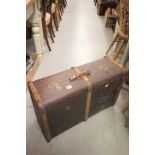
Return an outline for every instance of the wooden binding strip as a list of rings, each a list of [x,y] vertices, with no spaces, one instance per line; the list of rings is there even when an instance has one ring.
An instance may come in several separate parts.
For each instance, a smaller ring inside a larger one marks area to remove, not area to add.
[[[112,63],[118,66],[119,68],[124,69],[123,65],[121,64],[119,64],[114,60],[109,59]]]
[[[44,106],[41,104],[39,104],[41,99],[40,100],[40,96],[39,96],[35,87],[32,81],[29,81],[27,84],[31,95],[35,102],[35,104],[33,101],[35,112],[36,110],[36,115],[38,112],[38,114],[37,118],[41,128],[45,137],[48,143],[51,139],[51,133],[49,128],[48,121]]]
[[[84,75],[80,77],[86,82],[86,83],[88,87],[88,91],[86,101],[85,113],[84,120],[86,121],[88,119],[90,108],[91,101],[92,95],[92,86],[90,81],[88,77]],[[82,73],[81,72],[80,70],[74,67],[70,68],[72,69],[78,74]]]
[[[39,104],[40,100],[40,96],[39,96],[35,87],[36,86],[34,86],[32,81],[29,81],[27,84],[30,92],[32,95],[32,96],[37,104]]]

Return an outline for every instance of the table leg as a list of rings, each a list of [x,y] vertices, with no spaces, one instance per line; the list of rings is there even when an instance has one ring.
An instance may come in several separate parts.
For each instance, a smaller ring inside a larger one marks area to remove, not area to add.
[[[30,24],[31,22],[32,28],[32,33],[33,37],[36,50],[36,52],[38,55],[42,55],[44,51],[44,43],[42,30],[42,26],[41,17],[40,17],[37,5],[37,2],[35,2],[34,7],[34,12],[30,19],[29,20]]]

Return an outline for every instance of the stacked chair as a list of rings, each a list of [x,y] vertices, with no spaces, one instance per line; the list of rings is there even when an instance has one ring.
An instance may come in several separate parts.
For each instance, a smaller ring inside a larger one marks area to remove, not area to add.
[[[40,14],[42,18],[43,33],[47,46],[49,50],[50,51],[51,51],[50,42],[49,44],[48,32],[50,35],[50,37],[53,43],[54,43],[54,39],[55,35],[53,27],[53,21],[55,26],[56,31],[58,31],[60,20],[61,22],[62,18],[61,16],[62,16],[64,12],[64,8],[66,7],[67,3],[67,1],[65,0],[41,0],[41,5]]]
[[[111,59],[116,60],[120,54],[125,50],[123,50],[124,48],[122,47],[126,47],[129,39],[129,9],[128,4],[122,2],[125,2],[122,0],[120,0],[118,12],[119,16],[119,19],[117,23],[117,30],[115,35],[106,52],[106,54],[108,54],[110,50],[116,42],[116,47],[114,51],[115,52],[113,58]]]

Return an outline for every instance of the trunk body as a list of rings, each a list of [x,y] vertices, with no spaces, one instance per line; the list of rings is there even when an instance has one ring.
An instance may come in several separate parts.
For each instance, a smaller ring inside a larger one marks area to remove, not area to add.
[[[122,82],[124,78],[124,69],[107,58],[102,58],[104,59],[99,60],[77,67],[80,72],[84,72],[89,71],[90,75],[84,75],[72,81],[69,79],[74,75],[78,75],[74,69],[70,69],[66,71],[53,75],[31,82],[28,84],[31,96],[34,106],[36,113],[37,118],[44,135],[47,141],[50,141],[51,138],[56,136],[66,130],[83,121],[87,119],[86,114],[86,108],[88,113],[87,117],[89,117],[101,110],[110,106],[114,105],[121,87],[122,86]],[[87,102],[88,98],[88,84],[82,77],[87,78],[91,84],[91,93],[90,102]],[[35,98],[36,94],[39,96],[38,104]],[[31,83],[35,90],[35,94],[30,84]],[[87,104],[91,104],[88,107]],[[43,114],[45,116],[39,116]]]

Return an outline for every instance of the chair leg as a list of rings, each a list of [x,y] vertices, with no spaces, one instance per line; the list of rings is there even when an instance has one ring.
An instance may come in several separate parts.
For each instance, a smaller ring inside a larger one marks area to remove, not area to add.
[[[50,25],[53,36],[54,38],[55,36],[55,34],[53,28],[52,22],[52,18],[51,16],[50,24],[48,25]]]
[[[112,41],[109,47],[106,52],[107,55],[108,53],[116,41],[119,35],[118,32],[115,37]]]
[[[60,22],[62,20],[60,11],[59,14]]]
[[[122,40],[117,49],[115,54],[113,58],[113,60],[117,60],[116,59],[120,53],[122,49],[125,42],[126,41]]]
[[[53,18],[56,30],[58,31],[58,26],[59,28],[58,24],[55,13],[52,15]]]
[[[61,15],[63,15],[63,10],[61,0],[59,0],[59,6]]]
[[[53,36],[54,37],[56,37],[53,29],[52,23],[50,23],[51,29]]]
[[[57,16],[56,12],[54,15],[54,16],[56,23],[58,29],[59,27],[59,20],[63,20],[62,19],[58,19]]]
[[[61,19],[62,21],[61,15],[59,2],[58,4],[57,2],[56,7],[56,17],[58,22],[60,22]]]
[[[60,11],[62,16],[63,16],[63,10],[61,5],[60,7]]]
[[[50,52],[51,50],[51,48],[49,44],[46,30],[46,24],[45,19],[42,19],[43,31],[44,37],[49,50]]]
[[[51,16],[50,20],[50,24],[49,24],[51,28],[50,29],[51,31],[49,32],[52,32],[53,35],[51,39],[52,39],[54,35],[55,38],[55,33],[54,32],[52,23],[53,15],[51,9],[51,7],[48,7],[48,12],[49,12]],[[52,34],[50,34],[50,35],[51,35]]]
[[[52,28],[50,23],[48,26],[48,27],[51,39],[54,44],[54,40],[52,34],[52,29],[51,31]]]
[[[61,0],[61,5],[63,13],[64,13],[64,4],[63,0]]]

